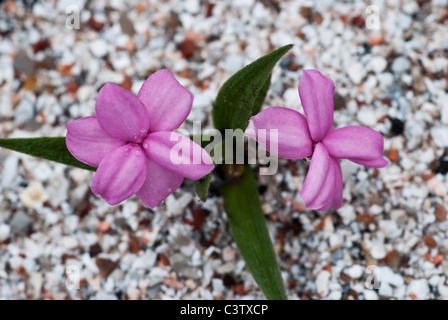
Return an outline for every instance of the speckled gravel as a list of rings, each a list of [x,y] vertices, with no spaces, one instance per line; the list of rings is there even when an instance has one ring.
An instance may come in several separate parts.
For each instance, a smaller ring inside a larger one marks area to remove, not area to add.
[[[193,110],[184,126],[189,130],[193,120],[201,120],[203,129],[211,127],[211,108],[218,89],[231,74],[255,59],[280,46],[291,43],[295,46],[274,69],[272,83],[265,106],[284,106],[303,112],[297,90],[302,68],[316,68],[336,82],[334,126],[365,125],[381,132],[385,140],[384,156],[391,162],[385,169],[370,169],[343,160],[344,206],[336,211],[318,212],[305,209],[299,194],[308,166],[308,162],[279,160],[279,171],[275,176],[257,176],[263,209],[290,299],[448,299],[448,224],[447,220],[448,180],[448,4],[447,0],[389,1],[322,1],[242,0],[236,1],[76,0],[48,1],[8,1],[0,3],[0,138],[64,136],[68,120],[93,115],[96,93],[105,82],[112,81],[136,93],[145,79],[156,70],[167,67],[195,97]],[[0,299],[265,299],[248,270],[231,236],[217,180],[213,179],[210,198],[204,204],[194,195],[192,182],[188,181],[155,210],[146,209],[135,197],[113,207],[90,192],[93,173],[0,149]],[[372,4],[379,8],[381,27],[377,30],[366,29],[366,7]],[[71,5],[79,7],[80,25],[79,30],[66,28],[66,8]],[[79,271],[79,289],[66,285],[70,270]]]

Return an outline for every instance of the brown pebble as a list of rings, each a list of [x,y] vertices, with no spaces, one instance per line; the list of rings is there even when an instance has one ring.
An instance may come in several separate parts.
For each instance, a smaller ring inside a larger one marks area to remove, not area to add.
[[[441,222],[442,222],[446,221],[447,217],[447,213],[444,205],[443,204],[439,204],[436,208],[435,212],[436,220],[436,221]]]
[[[136,239],[132,239],[128,241],[128,246],[131,253],[137,254],[141,249],[137,240]]]
[[[425,244],[428,248],[433,248],[437,246],[437,243],[432,236],[428,235],[425,235],[422,237]]]
[[[182,53],[182,54],[185,58],[189,58],[193,56],[196,50],[196,43],[192,40],[187,38],[185,40],[178,44],[178,48]]]
[[[358,27],[364,27],[365,25],[365,21],[364,17],[360,16],[362,15],[358,15],[354,17],[353,17],[351,21],[352,24]]]
[[[352,278],[348,275],[346,273],[342,272],[340,275],[340,279],[346,283],[350,283],[352,280]]]
[[[26,90],[31,91],[33,91],[37,89],[38,83],[37,78],[34,76],[27,76],[23,84],[23,88]]]
[[[164,285],[165,285],[176,290],[182,290],[184,288],[184,284],[179,281],[175,279],[169,279],[169,278],[164,280]]]
[[[133,21],[130,20],[126,14],[124,12],[120,15],[119,22],[123,33],[128,35],[132,37],[135,33],[134,24],[133,26]]]
[[[106,233],[110,228],[111,227],[109,223],[105,221],[101,221],[97,226],[97,230],[103,233]]]
[[[104,23],[96,21],[93,14],[91,14],[89,20],[87,22],[87,26],[88,26],[94,30],[98,32],[102,30],[104,26]]]
[[[118,265],[118,262],[115,262],[109,259],[101,258],[96,258],[95,262],[97,266],[99,269],[99,273],[102,278],[106,278],[115,270]]]
[[[399,161],[398,160],[398,150],[394,149],[389,149],[388,156],[390,160],[390,161],[395,162]]]
[[[120,84],[120,88],[121,87],[126,90],[131,91],[132,87],[132,81],[130,77],[126,75],[125,74],[123,82]]]
[[[434,172],[431,172],[427,173],[423,173],[422,175],[422,179],[425,181],[427,181],[431,179],[435,176],[435,173]]]
[[[444,257],[443,256],[439,254],[432,258],[432,262],[437,266],[444,260]]]
[[[312,8],[310,7],[301,7],[300,10],[300,14],[306,19],[311,23],[312,21]]]
[[[320,25],[323,21],[323,17],[321,13],[317,12],[314,15],[314,20],[316,24]]]
[[[71,92],[69,93],[75,94],[78,90],[80,86],[75,82],[72,81],[68,83],[66,87],[68,92]]]
[[[94,257],[95,256],[102,252],[102,250],[101,246],[97,243],[92,245],[89,248],[89,253],[90,257]]]
[[[47,39],[42,39],[33,44],[33,53],[38,53],[36,52],[42,51],[50,47],[51,44],[49,40]]]
[[[213,8],[215,7],[215,3],[210,3],[212,2],[207,1],[205,8],[204,16],[207,18],[212,16],[213,14]]]
[[[375,33],[377,34],[372,34],[369,38],[369,42],[371,46],[382,44],[384,42],[385,38],[384,34],[380,33]]]
[[[70,65],[62,65],[58,67],[58,71],[65,76],[67,76],[67,77],[71,75],[71,70],[72,66]]]
[[[397,268],[400,264],[401,257],[398,251],[394,249],[394,250],[391,251],[387,253],[383,261],[384,261],[385,264],[391,268]]]
[[[244,286],[244,284],[238,284],[234,286],[234,290],[235,294],[241,295],[242,296],[246,294]]]

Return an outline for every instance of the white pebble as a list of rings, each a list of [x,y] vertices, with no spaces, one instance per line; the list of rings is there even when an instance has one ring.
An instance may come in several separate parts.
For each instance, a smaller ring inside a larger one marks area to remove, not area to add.
[[[5,224],[0,224],[0,242],[2,242],[8,239],[9,238],[11,229],[9,225]]]
[[[370,69],[371,70],[375,72],[375,73],[379,73],[383,72],[386,68],[387,67],[387,63],[386,59],[380,56],[374,56],[370,61],[370,65],[369,63]]]
[[[356,214],[354,209],[353,206],[349,205],[345,206],[344,206],[337,211],[339,215],[342,219],[344,224],[346,225],[355,220],[356,218]]]
[[[411,66],[409,60],[402,56],[398,57],[397,57],[392,64],[392,71],[395,73],[402,73],[408,70],[409,70],[410,66]]]
[[[90,43],[89,47],[92,53],[95,57],[100,58],[104,56],[108,53],[109,49],[108,45],[106,41],[102,39],[96,39]]]
[[[317,276],[315,281],[317,293],[324,297],[328,294],[329,290],[329,282],[331,275],[328,271],[324,270],[322,270]]]
[[[345,273],[351,277],[351,278],[356,279],[360,278],[364,273],[364,268],[360,265],[354,265],[344,271],[344,273]]]
[[[354,84],[358,84],[361,82],[365,75],[365,68],[359,63],[355,62],[350,64],[347,70],[347,73],[350,79]]]
[[[374,111],[367,108],[362,108],[357,115],[357,118],[361,123],[362,124],[369,127],[374,126],[377,122],[377,120]]]
[[[370,251],[372,258],[380,260],[384,258],[386,255],[386,251],[384,246],[382,243],[378,243],[373,246]]]
[[[425,300],[429,298],[430,290],[429,292],[429,287],[426,279],[416,279],[411,281],[407,288],[407,294],[409,295],[413,294],[414,295],[420,300]]]

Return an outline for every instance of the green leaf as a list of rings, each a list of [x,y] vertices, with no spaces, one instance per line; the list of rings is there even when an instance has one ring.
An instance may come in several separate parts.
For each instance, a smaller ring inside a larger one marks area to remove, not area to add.
[[[213,120],[215,128],[221,131],[227,129],[235,129],[239,128],[243,130],[247,127],[249,118],[253,113],[254,104],[275,65],[280,59],[293,45],[287,45],[276,50],[262,57],[240,70],[226,81],[220,90],[215,101],[213,112]],[[257,104],[255,108],[260,108]]]
[[[266,97],[271,84],[271,80],[272,74],[270,74],[263,85],[263,86],[260,90],[254,102],[251,116],[254,116],[259,113],[261,109]]]
[[[282,300],[286,299],[285,290],[273,247],[269,235],[264,217],[262,211],[255,179],[252,170],[249,165],[245,165],[244,171],[239,180],[228,182],[222,188],[225,206],[234,239],[249,269],[260,288],[268,299],[277,300]]]
[[[211,182],[212,174],[213,176],[213,171],[210,172],[210,173],[203,177],[198,180],[195,181],[195,186],[194,184],[196,194],[198,195],[201,200],[205,202],[207,198],[208,194],[209,187]]]
[[[6,148],[37,157],[84,169],[94,171],[96,170],[96,168],[85,164],[79,161],[71,155],[66,146],[65,137],[44,137],[40,138],[28,138],[6,139],[0,139],[0,147]]]

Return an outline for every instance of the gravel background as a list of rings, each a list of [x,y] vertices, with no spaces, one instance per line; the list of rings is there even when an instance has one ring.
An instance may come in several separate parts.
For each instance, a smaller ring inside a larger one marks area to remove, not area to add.
[[[0,23],[0,137],[64,136],[68,120],[93,115],[97,91],[108,80],[136,93],[146,78],[157,69],[168,68],[195,97],[193,111],[184,127],[189,128],[192,120],[201,120],[204,128],[211,127],[211,108],[218,89],[229,76],[246,64],[280,46],[291,43],[296,45],[274,69],[271,89],[265,105],[289,107],[302,112],[297,86],[303,68],[316,68],[336,82],[334,126],[365,125],[381,132],[385,139],[385,156],[391,164],[383,169],[369,169],[343,160],[344,188],[344,206],[338,211],[317,212],[305,209],[299,194],[307,168],[307,162],[281,160],[278,175],[258,177],[262,203],[290,299],[448,299],[448,227],[446,207],[448,184],[448,2],[444,0],[426,1],[284,1],[280,0],[198,1],[113,0],[107,1],[30,1],[1,1]],[[212,183],[212,196],[204,203],[194,196],[191,180],[154,210],[148,210],[134,197],[113,208],[89,191],[93,173],[0,149],[0,299],[264,299],[233,242],[216,182]],[[377,31],[366,28],[366,7],[372,4],[378,6],[381,24]],[[67,9],[71,4],[80,9],[80,29],[66,29]],[[66,288],[66,268],[79,269],[80,289]],[[368,275],[377,277],[378,290],[365,283]]]

